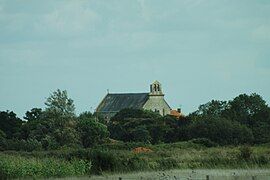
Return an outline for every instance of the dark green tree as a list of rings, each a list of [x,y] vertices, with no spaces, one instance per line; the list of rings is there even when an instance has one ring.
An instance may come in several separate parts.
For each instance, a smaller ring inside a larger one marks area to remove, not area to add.
[[[43,112],[41,108],[32,108],[31,110],[26,112],[24,118],[25,120],[29,121],[40,120]]]
[[[249,128],[244,125],[241,125],[240,123],[223,118],[216,117],[212,116],[213,117],[208,117],[204,116],[192,122],[188,128],[190,139],[201,138],[206,138],[221,145],[227,145],[232,144],[239,145],[237,144],[253,143],[254,139],[252,132]]]
[[[12,112],[6,111],[0,111],[0,130],[1,130],[5,133],[7,138],[15,138],[19,136],[19,132],[23,122],[20,118],[17,117],[15,113],[11,111]]]
[[[108,128],[111,134],[111,138],[120,140],[125,141],[136,141],[149,142],[153,144],[164,142],[174,142],[177,136],[168,137],[173,134],[176,129],[178,125],[177,123],[177,119],[169,116],[165,118],[154,112],[136,109],[124,109],[117,113],[111,120],[109,124]]]
[[[150,143],[152,139],[149,132],[145,126],[140,126],[136,127],[130,132],[133,140],[135,142],[139,142]]]
[[[105,124],[100,123],[93,118],[85,117],[81,117],[83,118],[78,118],[77,126],[77,130],[79,133],[83,146],[87,148],[100,143],[105,142],[109,137],[109,131],[107,130],[107,126],[103,125]]]
[[[244,94],[242,94],[238,96],[231,101],[229,103],[229,109],[226,110],[224,114],[225,117],[241,123],[249,127],[253,132],[256,144],[257,143],[263,143],[270,142],[270,134],[267,129],[269,129],[270,125],[270,110],[268,106],[261,96],[257,94],[254,93],[250,95]]]
[[[205,104],[199,106],[198,110],[191,114],[190,116],[194,117],[203,116],[215,116],[219,117],[223,116],[224,111],[228,109],[229,108],[229,104],[225,101],[213,100]]]

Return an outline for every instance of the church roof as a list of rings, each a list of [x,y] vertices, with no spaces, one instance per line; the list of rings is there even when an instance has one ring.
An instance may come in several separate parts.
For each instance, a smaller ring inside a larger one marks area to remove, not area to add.
[[[143,108],[144,105],[148,99],[149,95],[149,93],[125,93],[123,94],[107,94],[100,104],[97,109],[98,112],[117,112],[123,109],[128,108],[135,109],[139,109]]]

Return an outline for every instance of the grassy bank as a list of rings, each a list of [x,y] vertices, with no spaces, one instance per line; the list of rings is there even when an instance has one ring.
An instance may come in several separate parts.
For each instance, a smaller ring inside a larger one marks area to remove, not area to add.
[[[0,173],[6,177],[52,177],[77,176],[93,174],[112,173],[118,173],[142,171],[153,171],[173,169],[230,169],[241,169],[254,168],[252,169],[270,168],[270,145],[256,146],[248,148],[232,147],[214,147],[208,148],[203,145],[197,144],[190,142],[180,142],[182,143],[151,145],[147,145],[130,143],[128,144],[120,143],[103,145],[90,149],[70,149],[54,151],[26,152],[7,151],[0,154]],[[137,147],[145,147],[151,150],[150,152],[144,152],[136,153],[132,150]]]

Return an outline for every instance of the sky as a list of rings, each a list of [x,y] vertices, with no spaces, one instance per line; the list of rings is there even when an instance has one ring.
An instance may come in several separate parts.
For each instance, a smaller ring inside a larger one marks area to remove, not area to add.
[[[74,100],[77,114],[86,111],[93,111],[106,94],[108,88],[111,93],[132,92],[148,92],[150,83],[158,79],[162,84],[165,98],[172,108],[181,107],[185,114],[195,111],[199,105],[214,99],[221,100],[230,100],[242,93],[258,93],[270,104],[270,0],[186,0],[97,0],[93,1],[75,0],[30,0],[26,1],[16,0],[0,0],[0,111],[10,110],[15,112],[19,117],[23,117],[25,112],[35,107],[45,108],[44,103],[51,93],[58,89],[67,90],[69,97]]]

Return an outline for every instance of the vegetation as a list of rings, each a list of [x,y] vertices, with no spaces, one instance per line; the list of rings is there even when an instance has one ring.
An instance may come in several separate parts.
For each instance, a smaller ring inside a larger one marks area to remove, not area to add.
[[[31,157],[32,158],[26,157],[28,158],[17,155],[15,156],[10,155],[6,155],[0,154],[0,175],[1,179],[15,178],[28,177],[52,177],[75,176],[79,176],[84,175],[88,173],[91,167],[91,163],[87,162],[83,160],[75,160],[69,161],[52,158],[42,158],[42,159]]]
[[[23,122],[13,111],[0,111],[0,152],[0,176],[8,178],[61,176],[73,176],[93,174],[98,174],[104,172],[123,172],[147,170],[159,170],[177,168],[224,168],[269,167],[270,119],[270,109],[262,97],[256,94],[247,95],[243,94],[230,101],[222,101],[214,100],[199,106],[198,110],[184,117],[177,118],[169,115],[162,117],[157,113],[136,109],[124,109],[117,113],[108,123],[101,117],[88,111],[76,116],[73,100],[69,98],[66,91],[57,90],[50,95],[45,102],[46,109],[34,108],[26,112]],[[134,148],[141,148],[141,152],[137,152]]]
[[[120,143],[113,143],[98,145],[89,149],[66,149],[50,151],[23,152],[9,151],[2,152],[0,155],[0,172],[9,178],[14,177],[30,177],[69,176],[74,176],[99,174],[108,172],[119,173],[137,171],[154,171],[172,169],[205,169],[209,168],[213,169],[240,168],[270,168],[270,150],[269,145],[248,147],[236,146],[238,147],[206,147],[200,143],[186,142],[181,142],[168,144],[148,145],[137,143]],[[151,152],[135,152],[134,148],[142,146],[151,149]]]

